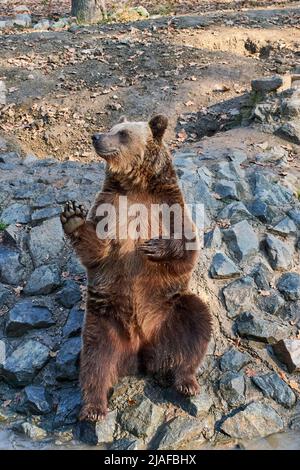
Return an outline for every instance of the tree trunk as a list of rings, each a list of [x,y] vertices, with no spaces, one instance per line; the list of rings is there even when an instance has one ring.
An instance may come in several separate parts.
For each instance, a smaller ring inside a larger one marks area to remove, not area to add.
[[[106,13],[105,0],[72,0],[72,16],[76,16],[78,21],[81,22],[92,23],[96,23],[106,17]]]

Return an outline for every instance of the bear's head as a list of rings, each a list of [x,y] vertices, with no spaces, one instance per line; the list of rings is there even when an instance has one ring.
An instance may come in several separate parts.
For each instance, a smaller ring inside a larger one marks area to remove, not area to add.
[[[133,169],[142,167],[148,163],[155,165],[160,156],[161,150],[164,146],[163,141],[163,137],[168,124],[168,118],[162,115],[156,115],[148,122],[133,122],[127,121],[125,117],[108,132],[94,134],[92,137],[93,144],[97,154],[105,160],[110,170],[117,173],[130,173]]]

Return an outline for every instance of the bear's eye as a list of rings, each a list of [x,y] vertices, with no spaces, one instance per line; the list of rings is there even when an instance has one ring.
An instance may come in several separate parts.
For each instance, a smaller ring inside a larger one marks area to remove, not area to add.
[[[119,130],[119,135],[122,140],[127,140],[129,136],[129,134],[127,130],[121,130],[120,132]]]

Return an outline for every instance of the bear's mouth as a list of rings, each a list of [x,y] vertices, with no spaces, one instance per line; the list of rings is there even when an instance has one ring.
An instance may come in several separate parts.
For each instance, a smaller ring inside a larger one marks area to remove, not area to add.
[[[112,157],[116,157],[119,153],[119,149],[105,150],[95,147],[96,152],[99,156],[104,158],[105,159]]]

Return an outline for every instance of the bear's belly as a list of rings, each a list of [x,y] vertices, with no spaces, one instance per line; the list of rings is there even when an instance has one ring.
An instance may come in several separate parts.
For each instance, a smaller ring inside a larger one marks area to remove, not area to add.
[[[184,276],[175,278],[169,275],[165,268],[159,263],[155,263],[147,260],[137,252],[134,251],[123,256],[108,260],[94,271],[88,273],[88,292],[87,305],[88,311],[103,316],[116,317],[128,331],[136,328],[143,334],[149,329],[148,324],[154,324],[153,319],[160,321],[168,314],[172,298],[186,290],[188,283],[188,277]]]

